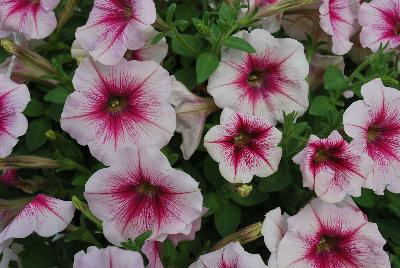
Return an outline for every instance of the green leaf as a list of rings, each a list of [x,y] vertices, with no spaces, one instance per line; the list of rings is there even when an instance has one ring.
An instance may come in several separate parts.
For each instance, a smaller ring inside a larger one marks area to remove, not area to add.
[[[378,197],[374,194],[372,190],[367,189],[363,188],[362,191],[362,195],[359,197],[353,197],[353,199],[358,205],[369,208],[373,207],[377,204],[378,200]]]
[[[171,25],[173,20],[173,18],[176,8],[176,4],[174,3],[170,5],[167,10],[166,14],[166,18],[165,20],[168,25]]]
[[[179,55],[184,56],[192,57],[196,57],[200,52],[203,46],[203,42],[201,38],[198,38],[192,35],[184,34],[179,34],[179,36],[175,35],[172,40],[172,50]]]
[[[236,230],[239,225],[241,217],[241,211],[239,207],[231,203],[224,203],[214,214],[214,220],[215,226],[219,234],[223,237],[225,237],[230,234],[236,231]]]
[[[99,219],[95,216],[93,214],[90,210],[87,204],[79,199],[78,197],[74,196],[72,196],[72,202],[75,208],[80,211],[84,215],[91,221],[97,225],[100,230],[102,227],[102,223],[100,219]]]
[[[224,45],[228,47],[232,48],[246,52],[251,53],[255,53],[256,51],[252,45],[243,39],[237,37],[231,36],[224,39],[223,44]]]
[[[260,180],[259,186],[259,190],[263,192],[276,192],[284,189],[289,186],[292,182],[292,177],[289,171],[281,165],[280,165],[277,171],[273,174],[267,177]]]
[[[194,67],[189,67],[180,70],[175,73],[174,75],[177,80],[181,82],[190,90],[192,89],[197,85],[196,80],[196,71]]]
[[[332,105],[328,97],[324,96],[319,96],[315,98],[310,107],[309,112],[312,115],[324,117],[329,115],[331,111],[332,112],[335,112],[336,110],[335,106]]]
[[[215,211],[219,210],[220,207],[223,201],[221,197],[216,193],[211,192],[204,195],[204,204],[203,206],[208,209],[207,213],[204,215],[207,216],[211,215],[215,213]]]
[[[197,83],[201,83],[207,80],[212,73],[216,70],[219,64],[219,59],[216,55],[209,53],[202,53],[197,59],[196,63]]]
[[[39,101],[35,99],[32,99],[28,104],[24,112],[25,115],[29,117],[39,117],[45,114],[45,111],[44,104]]]
[[[383,236],[387,239],[389,238],[392,241],[397,245],[400,245],[400,233],[398,230],[400,225],[400,221],[399,220],[391,219],[386,219],[379,221],[378,224],[379,229]]]
[[[69,95],[70,93],[67,89],[63,88],[57,88],[50,91],[44,96],[44,100],[48,102],[50,102],[58,104],[64,104],[66,99]]]
[[[160,40],[161,42],[161,39],[165,37],[165,33],[163,32],[158,33],[156,36],[153,37],[151,41],[151,45],[156,45]]]
[[[25,140],[29,151],[33,151],[39,148],[45,144],[47,140],[47,138],[45,134],[50,128],[51,130],[51,124],[49,120],[45,118],[41,118],[43,119],[38,119],[31,122],[26,133]]]
[[[60,120],[63,109],[63,105],[52,103],[54,104],[51,104],[46,113],[46,114],[48,117],[56,122],[59,122]]]
[[[207,156],[204,162],[203,167],[203,172],[205,176],[205,177],[209,182],[215,186],[221,185],[221,184],[225,182],[225,180],[220,173],[219,169],[219,165],[209,156]]]
[[[324,75],[324,78],[325,88],[330,91],[343,92],[348,87],[348,83],[344,76],[342,71],[336,67],[332,65],[330,65],[326,71]]]

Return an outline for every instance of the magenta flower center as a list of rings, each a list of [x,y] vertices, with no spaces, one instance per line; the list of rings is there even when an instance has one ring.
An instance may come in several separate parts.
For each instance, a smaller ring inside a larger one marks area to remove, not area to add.
[[[237,135],[235,136],[233,141],[235,145],[239,147],[243,147],[249,144],[249,143],[251,139],[250,134],[242,131]]]
[[[143,182],[135,186],[135,191],[140,194],[146,196],[150,197],[154,197],[158,195],[159,190],[158,187],[155,186],[147,182]]]
[[[400,21],[396,23],[395,30],[395,34],[400,36]]]
[[[381,130],[380,129],[375,127],[372,127],[368,129],[367,134],[367,140],[371,142],[377,140],[377,139],[380,135],[381,134]]]
[[[320,240],[317,245],[316,248],[317,253],[320,254],[328,253],[335,249],[336,248],[338,243],[338,239],[335,237],[327,235],[322,235],[324,236],[321,236]]]
[[[331,155],[328,150],[319,149],[315,155],[314,160],[315,162],[319,163],[323,163],[329,160],[331,156]]]
[[[107,107],[110,112],[113,113],[119,113],[123,111],[127,107],[128,103],[128,99],[122,96],[111,96],[108,101],[107,103]]]

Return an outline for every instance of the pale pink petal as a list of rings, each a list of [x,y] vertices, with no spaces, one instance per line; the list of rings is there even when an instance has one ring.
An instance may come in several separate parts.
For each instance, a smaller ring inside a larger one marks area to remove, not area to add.
[[[362,28],[360,35],[360,40],[363,47],[368,47],[373,51],[377,51],[380,45],[384,45],[389,44],[389,48],[397,48],[400,44],[400,3],[396,0],[374,0],[369,3],[364,2],[359,9],[358,20]]]
[[[59,0],[36,1],[24,0],[0,0],[0,19],[3,30],[18,32],[24,34],[27,39],[43,39],[50,35],[56,29],[57,21],[54,13],[52,10],[59,4]]]
[[[218,109],[212,98],[202,98],[192,93],[180,82],[173,78],[172,87],[172,92],[170,102],[174,106],[177,117],[177,132],[182,133],[183,141],[181,148],[185,160],[189,159],[196,150],[201,141],[204,127],[207,116]]]
[[[269,251],[273,253],[277,251],[280,240],[281,241],[287,230],[287,219],[289,215],[285,213],[282,216],[281,211],[279,207],[275,209],[270,211],[266,215],[263,223],[261,232],[264,237],[264,241]]]
[[[160,33],[150,26],[144,30],[145,44],[142,48],[134,50],[128,50],[125,54],[125,58],[128,60],[149,61],[153,61],[160,64],[162,63],[168,52],[168,45],[165,37],[158,41],[156,45],[151,45],[152,39]]]
[[[249,33],[241,32],[235,36],[241,36],[256,49],[256,53],[245,53],[237,50],[227,49],[222,49],[222,60],[217,70],[209,79],[208,91],[214,98],[216,104],[222,108],[228,107],[236,111],[259,116],[269,120],[273,125],[278,121],[283,122],[283,113],[297,112],[300,117],[308,107],[308,85],[305,80],[309,70],[309,66],[305,57],[303,45],[295,40],[275,38],[265,30],[256,29]]]
[[[363,86],[361,92],[365,100],[354,102],[345,112],[343,117],[344,129],[347,134],[354,139],[352,142],[360,155],[368,154],[374,162],[373,165],[373,171],[367,182],[366,186],[372,189],[378,194],[383,194],[385,188],[396,193],[400,193],[400,92],[393,88],[385,87],[380,79],[376,79]]]
[[[230,182],[235,183],[247,183],[251,181],[254,175],[261,177],[267,177],[276,171],[282,156],[282,150],[278,145],[281,140],[282,135],[280,131],[266,122],[263,118],[234,112],[228,108],[224,108],[221,117],[221,125],[215,126],[208,131],[204,139],[204,146],[215,161],[219,163],[219,168],[223,177]]]
[[[76,34],[76,38],[79,44],[96,60],[104,64],[111,65],[117,64],[121,60],[128,49],[134,50],[143,47],[145,42],[145,38],[142,31],[148,26],[155,22],[156,16],[155,6],[153,0],[130,0],[114,1],[96,0],[93,9],[90,14],[86,25],[78,28]]]
[[[7,76],[0,74],[0,78],[1,82],[0,87],[0,157],[6,157],[12,152],[12,148],[18,143],[18,137],[23,135],[27,132],[28,123],[26,118],[22,113],[30,100],[30,96],[28,88],[24,85],[17,84],[10,80]]]
[[[87,249],[87,253],[81,251],[75,254],[73,268],[129,268],[133,267],[138,268],[145,268],[142,257],[140,253],[111,246],[106,247],[108,248],[99,249],[93,246],[92,246]]]
[[[176,126],[175,113],[169,102],[171,90],[171,79],[167,71],[154,62],[127,61],[123,59],[117,66],[105,66],[94,62],[89,59],[84,59],[76,71],[73,79],[73,83],[76,91],[67,98],[61,118],[61,127],[82,145],[88,145],[93,156],[106,164],[110,162],[119,149],[127,146],[140,145],[149,145],[160,148],[167,144],[172,136]]]
[[[383,248],[386,242],[380,234],[376,224],[371,223],[366,220],[362,212],[357,212],[349,206],[344,206],[340,207],[333,204],[326,203],[316,199],[309,205],[304,208],[297,214],[288,218],[288,230],[279,245],[277,259],[278,267],[291,267],[295,268],[306,267],[357,267],[374,268],[379,267],[386,268],[390,267],[389,259]]]
[[[353,44],[350,39],[355,33],[359,27],[357,21],[357,14],[359,6],[359,0],[323,0],[320,9],[321,18],[320,23],[322,29],[327,33],[332,36],[333,45],[332,48],[332,52],[338,55],[342,55],[348,52],[351,48]]]
[[[160,254],[161,242],[157,241],[147,240],[149,241],[146,241],[142,248],[142,251],[146,256],[149,261],[149,263],[146,268],[164,268],[163,263],[162,265]]]
[[[150,148],[128,148],[121,150],[111,163],[111,167],[97,171],[89,180],[86,185],[84,194],[91,210],[103,223],[103,231],[105,236],[111,243],[118,245],[130,238],[133,240],[138,236],[148,230],[152,231],[151,239],[162,240],[169,234],[177,234],[183,232],[187,226],[200,216],[202,211],[202,197],[196,181],[184,172],[171,168],[166,157],[160,151]]]
[[[0,243],[1,243],[10,238],[24,238],[34,232],[43,237],[50,237],[65,229],[72,219],[74,215],[75,208],[70,201],[62,201],[39,193],[33,200],[27,200],[26,205],[19,205],[20,211],[12,211],[13,215],[1,213],[3,217],[0,222]]]
[[[260,256],[261,255],[247,253],[240,244],[239,241],[235,243],[231,243],[223,248],[213,252],[200,256],[199,260],[188,267],[191,268],[224,268],[228,267],[243,268],[249,268],[247,267],[256,268],[267,268]]]
[[[354,196],[360,196],[361,192],[361,187],[364,186],[372,170],[373,163],[371,158],[364,154],[359,154],[358,148],[353,144],[348,144],[337,131],[333,131],[328,138],[322,139],[312,136],[305,149],[293,158],[294,163],[299,164],[303,177],[303,185],[308,188],[315,191],[318,197],[325,201],[334,203],[342,201],[347,194]]]

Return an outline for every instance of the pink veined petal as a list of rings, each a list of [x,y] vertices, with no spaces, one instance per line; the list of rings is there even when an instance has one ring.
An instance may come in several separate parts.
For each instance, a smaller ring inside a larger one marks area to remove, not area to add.
[[[315,199],[297,214],[288,218],[288,230],[279,245],[277,256],[278,267],[364,267],[368,268],[377,267],[390,267],[389,259],[383,248],[386,242],[380,234],[376,224],[371,223],[366,220],[362,212],[356,212],[351,206],[338,206]]]
[[[28,123],[26,118],[22,113],[26,106],[30,100],[30,96],[28,88],[24,85],[16,84],[3,74],[0,74],[0,79],[2,82],[0,85],[0,157],[5,157],[12,153],[12,148],[18,143],[18,137],[23,135],[27,132]]]
[[[87,249],[87,253],[81,251],[75,254],[73,268],[128,268],[132,267],[145,268],[142,257],[140,253],[111,246],[106,247],[108,248],[99,249],[96,247],[92,246]]]
[[[155,22],[156,14],[154,2],[150,0],[126,0],[118,1],[114,0],[110,1],[96,0],[94,7],[89,16],[87,24],[77,29],[76,36],[78,42],[94,59],[99,61],[104,64],[111,65],[115,65],[121,60],[128,49],[134,50],[142,48],[145,43],[145,37],[142,31],[148,26]]]
[[[119,153],[109,168],[100,170],[91,177],[86,185],[84,194],[91,210],[97,217],[103,221],[103,229],[105,237],[112,243],[117,245],[129,239],[133,239],[148,230],[153,231],[150,239],[161,240],[165,239],[168,234],[175,234],[182,233],[186,228],[190,224],[201,215],[203,201],[197,182],[184,172],[171,168],[166,157],[159,151],[151,148],[143,147],[139,149],[135,148],[126,148]]]
[[[41,236],[46,237],[52,236],[65,229],[72,219],[74,215],[75,208],[70,201],[63,201],[41,194],[39,194],[24,207],[13,217],[2,223],[3,227],[0,233],[0,243],[1,243],[10,238],[24,238],[34,232]]]
[[[142,251],[146,256],[149,261],[147,268],[164,268],[164,267],[161,261],[160,252],[161,246],[161,242],[157,241],[147,240],[149,241],[146,241],[142,248]]]
[[[293,158],[293,162],[300,165],[303,177],[303,185],[315,191],[318,197],[327,202],[340,202],[348,194],[354,196],[360,196],[361,192],[361,187],[365,185],[372,170],[373,163],[371,158],[364,154],[359,154],[358,147],[353,144],[348,144],[337,131],[333,131],[328,138],[322,139],[312,136],[305,149]]]
[[[222,176],[230,182],[235,183],[247,183],[251,181],[253,176],[265,177],[270,175],[277,170],[282,154],[282,150],[278,146],[281,139],[281,132],[269,124],[262,118],[234,112],[226,107],[221,114],[221,125],[215,126],[208,131],[204,139],[204,145],[212,158],[219,163],[219,168]]]
[[[261,232],[264,237],[264,241],[269,251],[273,253],[277,251],[280,240],[281,241],[287,230],[287,219],[289,215],[285,213],[282,216],[281,211],[279,207],[275,209],[270,211],[266,215],[263,223]]]
[[[380,79],[376,79],[362,86],[362,93],[364,100],[355,102],[345,111],[343,120],[345,132],[354,139],[352,143],[359,153],[369,155],[373,161],[373,171],[365,186],[372,189],[378,194],[383,194],[385,188],[396,193],[400,192],[400,184],[399,180],[400,168],[400,155],[399,151],[400,145],[400,94],[396,89],[385,87]],[[357,110],[357,115],[351,114]]]
[[[241,36],[256,49],[256,53],[251,54],[231,49],[222,49],[222,60],[217,70],[209,79],[208,91],[214,98],[216,104],[223,108],[228,107],[236,111],[254,115],[262,117],[274,124],[278,121],[282,121],[284,112],[289,113],[296,111],[301,116],[308,108],[308,85],[304,80],[310,70],[304,54],[304,48],[301,43],[291,39],[277,39],[264,30],[256,29],[249,33],[242,31],[235,36]]]
[[[198,261],[189,266],[189,268],[207,268],[211,267],[216,268],[225,268],[227,267],[244,268],[250,267],[255,268],[267,268],[259,254],[251,254],[246,252],[240,244],[239,241],[235,243],[231,243],[223,248],[213,252],[200,256]]]
[[[380,45],[384,45],[389,44],[388,48],[397,48],[400,44],[400,36],[399,32],[400,18],[400,6],[397,0],[374,0],[369,3],[364,3],[361,5],[358,17],[359,22],[362,27],[360,35],[361,46],[370,48],[373,52],[377,51]]]
[[[218,108],[213,101],[212,98],[202,98],[192,93],[180,82],[174,79],[173,78],[172,87],[172,92],[170,102],[175,107],[175,111],[177,115],[177,132],[182,133],[183,141],[181,148],[185,160],[190,158],[196,150],[201,141],[204,127],[207,116],[218,109]]]
[[[118,65],[108,67],[85,58],[80,65],[74,75],[73,82],[76,91],[67,98],[61,118],[61,127],[82,145],[88,145],[92,155],[107,165],[122,147],[138,145],[149,145],[160,148],[168,143],[176,127],[175,112],[169,102],[171,90],[171,79],[167,71],[154,62],[127,61],[123,59]]]
[[[43,39],[50,35],[56,27],[57,23],[55,15],[52,10],[58,5],[59,1],[49,1],[51,0],[43,1],[17,0],[0,0],[0,19],[3,30],[19,32],[25,35],[26,38],[31,39]]]
[[[332,52],[338,55],[342,55],[348,52],[351,48],[353,44],[350,41],[350,39],[354,33],[358,30],[357,18],[357,14],[359,6],[359,0],[323,0],[320,9],[321,18],[320,23],[322,29],[327,33],[332,36],[333,45],[332,48]]]

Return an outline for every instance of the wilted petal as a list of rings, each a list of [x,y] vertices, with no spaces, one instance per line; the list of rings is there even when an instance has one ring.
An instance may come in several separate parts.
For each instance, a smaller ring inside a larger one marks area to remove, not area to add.
[[[322,29],[327,33],[332,36],[332,43],[333,41],[332,52],[338,55],[342,55],[348,52],[351,48],[353,44],[350,39],[355,33],[358,30],[359,26],[357,22],[357,15],[359,8],[360,0],[323,0],[320,9],[321,18],[320,23]]]
[[[327,202],[339,202],[343,200],[347,194],[354,196],[361,196],[361,187],[365,185],[372,168],[372,159],[366,155],[360,154],[355,147],[347,143],[337,131],[333,131],[328,138],[320,139],[316,136],[312,136],[305,149],[293,158],[293,161],[301,166],[301,170],[303,177],[303,185],[315,191],[318,197]]]
[[[400,93],[397,89],[385,87],[380,79],[376,79],[362,86],[361,93],[365,100],[353,102],[345,112],[343,118],[344,130],[349,136],[353,138],[352,144],[358,149],[357,153],[361,155],[366,154],[372,158],[373,162],[373,171],[366,185],[378,194],[383,194],[386,187],[390,191],[400,194]]]
[[[18,143],[18,137],[23,135],[27,132],[28,123],[26,118],[22,113],[30,100],[30,96],[28,88],[24,85],[16,84],[3,74],[0,74],[0,150],[0,157],[5,157],[11,154],[13,147]]]
[[[169,102],[171,90],[171,79],[167,71],[154,62],[127,61],[123,59],[117,66],[105,66],[99,63],[95,63],[87,58],[80,65],[76,71],[73,80],[74,87],[76,91],[67,98],[61,118],[61,127],[82,145],[88,145],[92,155],[108,165],[119,149],[127,146],[140,145],[150,145],[160,148],[167,144],[172,136],[176,126],[175,113]]]
[[[400,44],[400,5],[398,0],[374,0],[369,3],[364,2],[361,6],[358,17],[359,22],[362,27],[360,35],[360,40],[363,47],[368,47],[373,51],[377,51],[380,45],[384,45],[389,44],[389,48],[397,48]]]
[[[156,12],[154,2],[150,0],[95,0],[94,6],[90,14],[86,25],[78,28],[76,34],[76,38],[79,44],[96,60],[104,64],[111,65],[117,64],[121,60],[128,49],[135,50],[143,47],[146,40],[142,31],[156,20]]]
[[[174,106],[177,117],[177,132],[182,133],[183,141],[181,148],[185,160],[190,158],[196,150],[201,141],[202,136],[207,116],[218,109],[212,98],[202,98],[192,93],[180,82],[173,78],[172,85],[172,92],[170,102]]]
[[[293,216],[288,218],[288,230],[280,243],[278,248],[277,259],[278,267],[291,267],[295,268],[310,267],[353,267],[374,268],[379,267],[386,268],[390,267],[389,259],[383,248],[386,242],[380,234],[376,224],[368,222],[361,212],[355,212],[353,208],[346,206],[340,207],[334,204],[326,203],[317,199]]]
[[[126,148],[114,157],[111,167],[97,171],[89,180],[86,185],[84,194],[94,215],[103,221],[103,228],[104,234],[109,241],[116,245],[129,239],[133,240],[138,236],[148,230],[152,231],[151,239],[162,240],[169,234],[175,234],[182,233],[186,227],[199,217],[202,211],[202,197],[196,181],[184,172],[171,168],[167,159],[160,151],[150,148],[143,147],[139,148]]]
[[[257,29],[250,33],[243,31],[236,35],[242,37],[256,49],[256,53],[247,53],[232,49],[222,49],[222,60],[217,70],[209,79],[208,91],[214,98],[215,103],[222,108],[228,107],[236,111],[259,116],[269,120],[273,125],[277,121],[283,122],[283,112],[288,114],[295,111],[301,116],[308,107],[308,85],[305,79],[309,72],[309,66],[305,57],[303,45],[294,39],[283,39],[275,38],[265,30]]]
[[[282,156],[282,149],[278,146],[282,137],[282,133],[277,129],[266,122],[263,118],[234,112],[226,107],[221,114],[221,121],[220,125],[215,126],[209,130],[204,139],[204,146],[215,161],[219,163],[219,168],[223,177],[230,182],[235,183],[247,183],[251,181],[254,175],[261,177],[266,177],[274,173],[277,169]]]
[[[269,251],[273,253],[277,251],[280,240],[281,241],[287,230],[287,219],[289,215],[285,213],[282,216],[281,211],[279,207],[275,209],[270,211],[266,215],[263,223],[261,232],[264,237],[264,241]]]
[[[217,268],[224,268],[228,267],[243,268],[249,268],[247,267],[256,268],[267,268],[259,254],[250,254],[244,250],[240,243],[236,242],[237,243],[231,243],[223,248],[213,252],[200,256],[199,260],[188,267],[191,268],[210,268],[208,267]]]
[[[314,54],[311,61],[310,66],[310,74],[308,79],[310,85],[310,89],[313,90],[317,88],[322,85],[323,85],[323,76],[330,65],[337,67],[340,71],[344,72],[344,69],[345,65],[343,56],[326,55],[318,54]]]
[[[141,255],[137,252],[126,250],[111,246],[106,247],[108,248],[99,249],[96,247],[92,246],[87,249],[87,253],[81,251],[75,254],[73,268],[129,268],[133,267],[138,268],[144,268],[143,260]]]
[[[18,32],[24,34],[27,39],[43,39],[50,35],[56,27],[57,23],[56,17],[53,11],[60,1],[60,0],[33,1],[31,0],[0,0],[0,21],[4,30]]]
[[[65,229],[72,219],[73,218],[75,209],[70,201],[62,201],[39,193],[35,198],[31,199],[26,198],[17,200],[0,200],[0,244],[11,238],[24,238],[35,232],[39,235],[45,237],[50,237]]]

